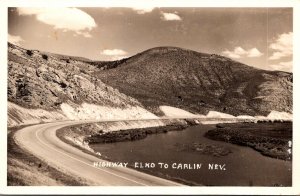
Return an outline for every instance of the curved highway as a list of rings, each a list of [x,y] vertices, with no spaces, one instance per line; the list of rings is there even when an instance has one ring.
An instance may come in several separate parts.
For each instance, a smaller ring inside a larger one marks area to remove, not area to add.
[[[29,126],[16,132],[14,140],[15,139],[18,145],[32,153],[34,155],[45,161],[50,165],[65,173],[78,177],[78,180],[84,180],[88,185],[115,186],[180,186],[181,184],[160,178],[125,167],[94,167],[94,162],[106,162],[106,161],[85,153],[78,149],[61,141],[56,135],[56,131],[61,128],[66,126],[91,122],[94,121],[64,121],[62,122],[54,122]]]

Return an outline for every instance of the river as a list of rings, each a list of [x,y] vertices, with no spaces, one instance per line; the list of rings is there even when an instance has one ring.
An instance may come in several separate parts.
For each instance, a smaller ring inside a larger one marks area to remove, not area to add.
[[[148,135],[145,139],[135,141],[111,143],[107,144],[95,144],[91,146],[94,150],[113,161],[127,162],[137,169],[144,172],[190,185],[219,186],[291,186],[292,182],[292,162],[280,160],[264,156],[251,148],[218,141],[211,140],[203,136],[206,131],[214,127],[216,125],[200,125],[191,127],[181,131],[173,131],[163,134]],[[189,150],[182,150],[181,146],[194,143],[194,142],[208,146],[216,146],[230,151],[229,155],[219,156],[213,156],[213,153],[209,154],[204,154],[197,151]],[[191,169],[187,168],[183,169],[177,167],[180,164],[201,164],[201,168]],[[153,168],[136,168],[138,167],[145,167],[145,163],[152,163]],[[215,169],[209,168],[209,164],[219,164]],[[168,168],[160,167],[159,163],[166,163]]]

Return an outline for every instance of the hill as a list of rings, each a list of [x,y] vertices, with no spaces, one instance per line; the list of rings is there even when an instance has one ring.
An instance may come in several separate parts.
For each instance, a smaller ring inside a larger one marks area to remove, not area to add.
[[[179,108],[191,113],[207,115],[209,111],[216,111],[233,115],[248,115],[255,116],[262,115],[266,116],[272,111],[292,113],[292,95],[293,77],[291,73],[276,71],[269,71],[257,69],[216,54],[207,54],[174,47],[163,47],[153,48],[128,58],[117,61],[92,61],[84,58],[48,53],[35,50],[30,50],[8,43],[8,106],[9,124],[18,124],[22,122],[35,122],[50,119],[54,120],[64,118],[68,119],[103,118],[156,118],[156,115],[165,115],[161,108]]]
[[[81,119],[114,118],[156,118],[156,116],[144,109],[142,105],[135,99],[122,93],[108,85],[104,84],[101,80],[92,75],[98,69],[85,59],[42,52],[35,50],[27,50],[12,44],[8,43],[8,105],[8,125],[11,126],[19,124],[24,124],[63,119]]]
[[[101,70],[94,73],[100,80],[123,93],[132,97],[139,101],[145,107],[149,110],[157,114],[162,114],[158,106],[165,105],[181,108],[194,113],[206,114],[211,110],[237,115],[266,115],[273,110],[292,113],[292,74],[279,71],[268,71],[254,68],[219,55],[200,53],[194,51],[173,47],[157,47],[143,52],[129,58],[116,62],[106,63],[105,66],[98,66]]]

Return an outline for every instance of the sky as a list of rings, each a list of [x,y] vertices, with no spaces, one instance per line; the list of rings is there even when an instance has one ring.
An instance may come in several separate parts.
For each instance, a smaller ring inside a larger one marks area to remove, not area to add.
[[[93,7],[87,8],[60,7],[54,8],[20,7],[18,8],[8,8],[8,41],[27,49],[33,49],[67,55],[84,57],[94,60],[116,60],[131,56],[148,49],[159,46],[172,46],[184,48],[204,53],[210,53],[222,55],[245,64],[263,69],[288,71],[292,73],[293,45],[293,8],[183,8],[147,7],[125,8],[111,8],[107,7],[97,8]]]

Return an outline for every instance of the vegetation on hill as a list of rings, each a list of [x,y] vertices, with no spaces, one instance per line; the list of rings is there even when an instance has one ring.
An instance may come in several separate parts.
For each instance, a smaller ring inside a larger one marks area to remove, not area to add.
[[[83,58],[47,53],[34,50],[27,50],[9,43],[8,48],[8,100],[21,106],[29,108],[38,108],[54,110],[59,109],[62,103],[75,104],[80,104],[84,102],[98,105],[122,108],[129,106],[138,106],[143,107],[159,115],[163,115],[158,106],[168,106],[177,107],[193,113],[206,115],[210,110],[236,115],[267,115],[273,110],[292,113],[292,91],[293,83],[292,74],[284,72],[260,70],[240,63],[219,55],[202,53],[175,47],[161,47],[150,49],[126,59],[111,62],[93,61]]]
[[[181,108],[194,113],[206,114],[211,110],[237,115],[266,115],[272,110],[292,112],[292,74],[278,71],[269,71],[257,69],[216,54],[206,54],[174,47],[157,47],[118,62],[110,69],[99,70],[96,74],[103,82],[136,99],[152,112],[159,113],[159,105],[168,105]]]

